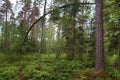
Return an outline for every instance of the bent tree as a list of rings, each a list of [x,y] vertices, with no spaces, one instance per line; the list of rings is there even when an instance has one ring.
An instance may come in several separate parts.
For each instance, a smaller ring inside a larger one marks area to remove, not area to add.
[[[98,73],[103,70],[104,70],[104,53],[103,40],[103,17],[102,13],[104,12],[102,12],[103,6],[103,0],[96,0],[96,21],[95,34],[95,41],[96,39],[95,44],[95,49],[96,47],[95,54],[95,59],[96,57],[95,64],[95,72]]]

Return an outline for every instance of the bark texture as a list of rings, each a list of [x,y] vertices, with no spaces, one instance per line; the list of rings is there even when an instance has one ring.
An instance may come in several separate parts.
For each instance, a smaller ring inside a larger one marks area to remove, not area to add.
[[[96,47],[95,54],[95,59],[96,57],[95,66],[95,72],[98,73],[99,73],[99,72],[104,70],[104,49],[103,45],[104,47],[103,42],[103,15],[101,14],[103,14],[102,10],[103,6],[102,8],[103,4],[103,0],[96,0],[96,21],[95,34],[96,41],[95,42],[95,49]]]

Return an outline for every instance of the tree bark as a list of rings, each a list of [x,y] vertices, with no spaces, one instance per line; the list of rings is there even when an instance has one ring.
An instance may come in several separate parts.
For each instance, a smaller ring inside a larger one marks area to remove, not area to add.
[[[42,21],[42,26],[40,27],[42,27],[41,40],[39,53],[41,56],[41,52],[42,54],[44,51],[44,38],[45,26],[45,16]],[[46,6],[47,0],[45,0],[44,8],[43,15],[47,14],[46,13]]]
[[[103,14],[102,16],[103,12],[102,13],[103,5],[103,0],[96,0],[96,22],[95,35],[95,40],[96,38],[95,45],[95,49],[96,47],[95,52],[95,59],[96,57],[95,64],[95,72],[98,73],[99,73],[99,72],[104,70],[104,50],[103,37]]]
[[[33,12],[32,17],[32,22],[33,24],[36,20],[35,18],[36,14],[35,16],[36,10],[36,0],[34,2]],[[31,41],[34,48],[34,40],[35,42],[34,31],[35,31],[34,27],[32,27],[31,36]]]

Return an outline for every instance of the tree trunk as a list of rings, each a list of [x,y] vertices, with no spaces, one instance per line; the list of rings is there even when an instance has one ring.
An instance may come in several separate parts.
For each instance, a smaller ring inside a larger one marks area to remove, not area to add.
[[[52,35],[52,25],[53,27],[52,15],[50,15],[50,19],[49,28],[49,32],[48,45],[49,45],[48,48],[48,53],[49,51],[48,56],[49,56],[50,51],[51,53],[51,47]],[[51,0],[50,9],[54,8],[53,7],[53,1]]]
[[[99,72],[104,70],[104,50],[103,37],[103,15],[101,14],[103,14],[102,10],[103,6],[103,0],[96,0],[96,22],[95,35],[95,40],[96,38],[95,45],[95,49],[96,47],[95,52],[95,59],[96,57],[95,64],[95,72],[98,73],[99,73]]]
[[[59,28],[58,26],[57,35],[57,44],[58,42],[57,48],[56,59],[59,59],[61,51],[61,39],[60,41],[61,38],[60,33],[61,35],[60,31],[62,26],[62,24],[61,22]]]
[[[120,72],[120,32],[118,35],[118,69]],[[120,31],[120,30],[119,29],[119,31]]]
[[[26,0],[24,0],[24,15],[23,19],[24,17],[23,21],[24,19],[24,23],[26,23],[26,11],[27,13],[26,5]],[[23,26],[24,26],[24,25],[23,24]]]
[[[41,55],[42,52],[43,54],[44,50],[44,38],[45,26],[45,16],[42,21],[42,27],[41,40],[39,53]],[[44,8],[43,15],[45,15],[46,11],[46,6],[47,0],[45,0]]]
[[[35,18],[36,14],[35,16],[36,11],[35,7],[36,9],[36,0],[34,1],[34,5],[32,17],[32,22],[33,24],[36,20]],[[31,36],[31,41],[34,48],[35,41],[34,30],[35,32],[34,27],[32,27]]]
[[[8,35],[7,22],[7,9],[8,11],[7,7],[7,3],[6,6],[6,12],[5,17],[6,15],[5,26],[5,34],[4,32],[5,36],[5,42],[4,43],[5,53],[7,53],[8,49]]]
[[[72,44],[70,51],[71,52],[67,54],[68,56],[67,55],[68,60],[73,60],[75,55],[75,44],[76,40],[75,42],[76,38],[75,36],[76,34],[75,28],[76,30],[75,26],[76,28],[76,20],[75,20],[78,7],[76,4],[75,6],[73,6],[72,12],[73,10],[72,17],[72,22],[71,27],[72,25],[71,30],[72,28],[72,34],[71,32],[72,36],[72,40],[71,44]],[[78,2],[78,0],[75,0],[74,3],[75,4],[79,3]]]

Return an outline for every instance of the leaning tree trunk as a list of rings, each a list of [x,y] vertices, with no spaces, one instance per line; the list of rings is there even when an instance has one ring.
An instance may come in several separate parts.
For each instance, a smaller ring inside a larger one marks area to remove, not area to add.
[[[99,73],[99,72],[104,70],[104,50],[103,37],[103,15],[101,14],[103,14],[102,10],[103,6],[103,0],[96,0],[96,22],[95,35],[95,40],[96,38],[95,45],[95,49],[96,47],[95,52],[95,60],[96,58],[95,63],[95,73]]]

